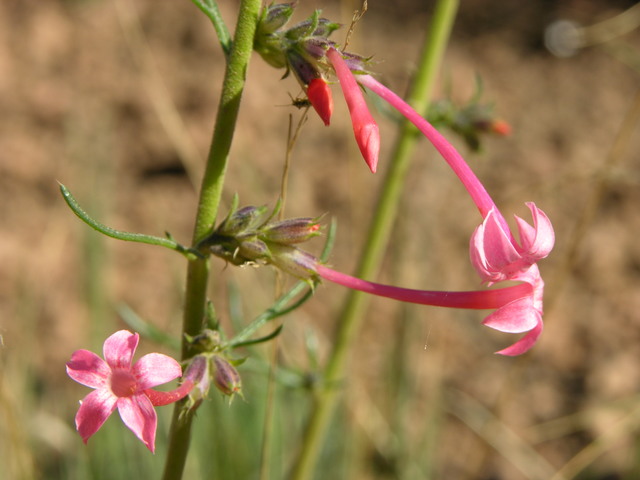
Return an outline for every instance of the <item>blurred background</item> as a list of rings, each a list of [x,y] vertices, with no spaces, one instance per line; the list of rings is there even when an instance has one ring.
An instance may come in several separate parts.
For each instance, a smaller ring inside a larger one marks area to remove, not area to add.
[[[637,130],[640,113],[640,13],[634,2],[607,0],[528,1],[469,0],[462,2],[434,97],[463,106],[473,98],[481,78],[482,100],[513,128],[509,137],[483,136],[477,153],[449,129],[442,132],[457,145],[504,213],[529,217],[523,202],[532,200],[550,216],[558,236],[555,250],[540,265],[545,282],[545,331],[535,348],[519,359],[493,355],[516,339],[481,326],[483,312],[450,311],[373,299],[344,383],[344,395],[320,463],[317,478],[374,479],[640,479],[640,241],[640,137]],[[64,183],[91,215],[114,228],[163,236],[165,231],[187,245],[191,236],[199,182],[216,112],[224,59],[210,22],[191,2],[136,0],[4,0],[0,5],[0,462],[3,479],[159,478],[171,407],[159,408],[158,451],[153,457],[115,417],[84,446],[72,423],[79,400],[90,391],[67,378],[64,365],[76,348],[99,351],[106,336],[125,327],[126,310],[178,339],[186,261],[168,250],[102,238],[79,221],[62,201],[57,182]],[[468,238],[480,220],[463,187],[425,140],[418,142],[393,238],[379,280],[413,288],[461,290],[480,288],[468,258]],[[337,218],[337,240],[330,261],[339,271],[353,272],[395,136],[394,120],[378,111],[383,143],[378,175],[372,176],[359,156],[341,94],[334,88],[336,110],[330,128],[311,113],[292,152],[286,215]],[[302,94],[298,84],[253,55],[225,190],[225,207],[237,191],[242,205],[274,205],[279,193],[290,115],[295,124],[303,113],[290,104]],[[266,478],[284,478],[298,446],[312,390],[329,349],[344,290],[323,284],[305,306],[287,317],[279,340],[275,419]],[[229,403],[214,390],[198,414],[186,478],[258,478],[267,394],[266,377],[272,346],[237,352],[249,359],[241,366],[246,398]],[[378,77],[401,95],[407,90],[433,9],[433,1],[369,1],[369,10],[357,26],[349,50],[372,56]],[[210,294],[229,333],[268,307],[276,295],[273,270],[234,267],[213,258]],[[293,21],[302,20],[319,7],[328,18],[348,25],[360,2],[301,0]],[[159,350],[177,356],[172,348],[143,338],[137,355]],[[219,8],[232,30],[237,2],[222,1]],[[308,248],[320,252],[322,238]],[[346,28],[333,35],[342,42]]]

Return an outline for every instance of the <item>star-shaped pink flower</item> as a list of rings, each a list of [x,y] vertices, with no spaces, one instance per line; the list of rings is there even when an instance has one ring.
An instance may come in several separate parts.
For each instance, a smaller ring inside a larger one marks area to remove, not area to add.
[[[188,394],[194,383],[188,380],[175,390],[169,392],[151,391],[151,387],[166,383],[181,376],[182,371],[178,362],[170,357],[157,353],[147,354],[132,365],[132,359],[139,341],[139,335],[122,329],[106,339],[103,346],[104,360],[89,350],[78,350],[73,353],[71,359],[66,365],[67,374],[77,382],[95,389],[84,398],[76,415],[76,427],[84,442],[97,432],[111,414],[117,408],[123,423],[154,453],[157,416],[153,406],[165,405],[179,400]]]

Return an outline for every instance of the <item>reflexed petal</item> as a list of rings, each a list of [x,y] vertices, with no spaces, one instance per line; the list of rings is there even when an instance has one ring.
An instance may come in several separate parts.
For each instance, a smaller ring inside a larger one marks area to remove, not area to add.
[[[524,353],[527,351],[535,344],[543,329],[543,324],[541,320],[539,324],[526,335],[517,342],[510,346],[495,353],[507,356],[516,356]]]
[[[77,350],[72,354],[71,359],[66,365],[67,374],[75,381],[91,388],[98,388],[103,386],[107,381],[111,372],[110,368],[104,360],[94,353],[86,350]]]
[[[132,371],[138,382],[138,391],[144,390],[149,388],[166,383],[182,375],[182,370],[180,364],[174,359],[165,355],[157,353],[153,353],[142,356],[133,366]]]
[[[75,417],[76,427],[85,444],[91,436],[98,431],[116,407],[117,398],[108,389],[97,389],[85,397]]]
[[[531,263],[538,260],[546,257],[551,251],[555,242],[555,234],[551,223],[549,219],[543,211],[536,207],[534,203],[529,202],[525,205],[530,209],[533,219],[534,225],[533,227],[523,220],[516,216],[516,220],[519,232],[521,244],[521,253],[531,259]]]
[[[129,369],[131,366],[131,362],[139,341],[139,335],[125,330],[122,330],[115,333],[106,339],[103,346],[103,350],[104,358],[111,368],[118,368]]]
[[[498,309],[483,320],[484,325],[502,332],[511,333],[520,333],[532,330],[542,321],[540,314],[533,306],[533,296],[527,296],[512,302]]]
[[[155,449],[155,439],[157,424],[157,415],[150,400],[144,393],[128,397],[123,397],[118,399],[118,409],[122,420],[125,424],[147,447],[153,453]]]

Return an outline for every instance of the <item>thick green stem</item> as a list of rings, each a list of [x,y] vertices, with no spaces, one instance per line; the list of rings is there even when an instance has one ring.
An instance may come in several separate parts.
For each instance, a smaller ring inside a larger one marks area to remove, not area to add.
[[[212,230],[217,214],[222,192],[229,154],[235,128],[249,60],[253,49],[253,42],[261,4],[260,0],[241,0],[234,39],[227,66],[213,136],[201,189],[193,236],[193,245],[197,245],[200,240]],[[183,333],[192,336],[197,335],[203,327],[209,269],[208,259],[196,259],[189,262],[188,266],[183,323]],[[193,413],[183,408],[183,402],[179,402],[175,407],[170,431],[169,444],[163,480],[181,480],[188,451]],[[192,354],[183,334],[182,360],[188,359]]]
[[[318,394],[305,434],[301,451],[294,466],[291,479],[296,480],[307,480],[311,478],[329,424],[336,406],[339,390],[335,388],[344,377],[347,357],[363,319],[368,300],[367,295],[351,290],[339,320],[336,338],[325,372],[325,385],[329,386]],[[369,279],[375,276],[379,268],[391,234],[416,138],[415,129],[410,123],[404,122],[391,159],[391,164],[385,179],[356,275],[363,279]],[[435,79],[451,32],[458,6],[458,0],[438,0],[430,29],[426,39],[419,66],[408,101],[419,112],[426,111]]]

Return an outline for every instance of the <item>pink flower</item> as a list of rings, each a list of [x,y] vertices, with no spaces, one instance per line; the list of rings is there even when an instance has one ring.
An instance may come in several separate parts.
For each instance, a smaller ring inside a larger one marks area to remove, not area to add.
[[[518,285],[500,289],[466,292],[454,292],[414,290],[378,284],[351,277],[320,265],[315,270],[322,278],[344,286],[377,295],[412,303],[455,308],[496,309],[484,320],[483,324],[503,332],[527,334],[513,345],[498,352],[505,355],[517,355],[525,352],[534,344],[542,331],[542,300],[544,284],[540,275],[536,262],[549,254],[554,244],[554,232],[548,217],[532,203],[527,204],[533,216],[533,226],[516,216],[520,241],[514,238],[506,221],[485,188],[459,153],[435,128],[400,97],[369,75],[363,74],[356,77],[358,82],[378,95],[414,124],[432,143],[464,185],[483,218],[483,222],[472,235],[470,249],[471,262],[483,281],[489,284],[506,280],[522,282]],[[339,53],[333,49],[328,49],[327,56],[331,61],[342,84],[353,80],[353,75],[345,73],[343,69],[350,70]],[[345,96],[356,87],[342,85]]]
[[[355,137],[363,158],[373,173],[376,172],[380,147],[380,141],[379,130],[377,125],[368,109],[361,90],[353,74],[339,52],[331,46],[325,54],[333,66],[341,86],[351,117]]]
[[[470,255],[472,264],[480,276],[488,285],[507,280],[523,282],[531,286],[531,295],[509,303],[486,318],[482,324],[500,331],[514,333],[530,332],[512,346],[499,352],[506,355],[517,355],[526,351],[533,345],[542,332],[543,296],[544,283],[541,277],[536,262],[549,254],[555,242],[555,236],[551,223],[546,215],[532,203],[526,203],[533,216],[533,227],[519,217],[515,216],[521,242],[516,241],[496,208],[491,209],[480,226],[473,233],[470,243]]]
[[[68,375],[77,382],[95,389],[84,398],[76,415],[76,427],[84,442],[97,432],[114,410],[118,408],[120,416],[127,427],[153,452],[155,448],[155,437],[157,425],[157,416],[153,407],[175,402],[187,395],[193,386],[193,381],[187,381],[175,390],[168,392],[153,391],[151,387],[166,383],[181,376],[182,371],[178,362],[164,354],[154,353],[145,355],[132,366],[132,359],[139,341],[139,335],[122,329],[106,339],[103,346],[104,360],[94,353],[86,350],[78,350],[73,353],[71,359],[66,365]]]

